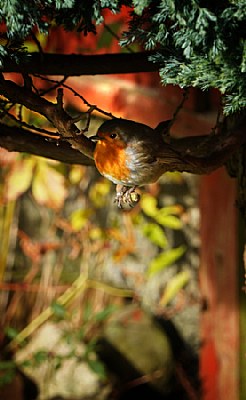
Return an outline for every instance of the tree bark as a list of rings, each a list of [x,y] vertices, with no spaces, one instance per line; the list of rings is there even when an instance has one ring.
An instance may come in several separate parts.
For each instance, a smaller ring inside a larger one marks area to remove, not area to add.
[[[164,147],[162,160],[163,164],[163,173],[169,171],[184,171],[196,174],[206,174],[211,172],[225,163],[230,157],[246,141],[245,128],[246,117],[244,113],[239,116],[226,119],[219,133],[206,136],[199,136],[179,139],[164,137],[163,142]],[[91,140],[81,133],[75,124],[75,120],[63,109],[63,92],[58,88],[57,103],[53,103],[33,92],[31,87],[21,86],[0,76],[0,93],[10,100],[11,102],[21,104],[31,110],[39,113],[47,118],[57,130],[60,136],[71,145],[73,149],[66,147],[66,156],[63,151],[64,147],[62,143],[60,149],[54,150],[54,145],[50,144],[50,149],[44,144],[45,138],[39,138],[40,144],[39,154],[45,157],[49,157],[53,154],[52,158],[59,159],[66,158],[68,162],[76,162],[80,161],[86,165],[94,163],[91,161],[85,161],[85,156],[93,160],[93,156],[95,145]],[[33,140],[28,143],[26,132],[16,128],[16,135],[10,135],[10,128],[5,127],[2,131],[1,145],[11,151],[11,145],[14,150],[35,152],[37,154],[35,146],[33,148]],[[25,133],[21,136],[24,140],[20,141],[20,133]],[[79,160],[78,151],[83,154]]]
[[[118,74],[142,72],[149,72],[158,71],[159,65],[148,60],[148,58],[153,53],[147,52],[114,54],[94,55],[77,55],[73,54],[69,55],[45,53],[42,54],[37,52],[38,53],[30,53],[23,63],[17,64],[12,60],[6,60],[2,72],[19,72],[29,74],[60,75],[65,76],[74,76],[104,74]]]
[[[57,138],[57,140],[45,137],[22,128],[16,127],[10,127],[4,124],[0,123],[0,146],[10,151],[23,152],[32,154],[71,164],[77,164],[89,166],[94,165],[94,161],[77,150],[73,149],[70,144]]]

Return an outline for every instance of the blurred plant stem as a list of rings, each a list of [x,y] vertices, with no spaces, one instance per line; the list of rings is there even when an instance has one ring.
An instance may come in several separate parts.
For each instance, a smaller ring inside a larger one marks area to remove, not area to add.
[[[19,345],[37,329],[54,314],[54,310],[51,305],[47,309],[40,314],[29,324],[9,343],[8,348],[12,349],[17,345]],[[71,287],[66,290],[55,302],[63,306],[69,304],[73,300],[84,290],[86,283],[87,278],[87,274],[81,274],[73,283]]]
[[[4,205],[0,205],[0,282],[3,281],[7,265],[7,262],[9,246],[11,231],[11,227],[14,215],[16,202],[13,200],[11,201],[10,201]]]
[[[87,288],[92,288],[101,289],[111,294],[116,296],[127,297],[132,296],[133,292],[130,290],[128,290],[113,288],[103,283],[91,280],[88,279],[88,273],[83,273],[73,282],[72,286],[65,291],[61,296],[57,298],[56,303],[61,306],[67,306],[74,300]],[[52,305],[51,305],[29,324],[9,343],[8,348],[11,349],[15,348],[15,346],[23,343],[25,339],[26,339],[45,322],[56,313]]]

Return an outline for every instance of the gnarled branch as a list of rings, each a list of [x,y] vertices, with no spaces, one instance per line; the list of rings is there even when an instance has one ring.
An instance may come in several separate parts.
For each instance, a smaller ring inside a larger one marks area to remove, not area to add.
[[[83,135],[79,135],[80,131],[74,123],[72,118],[65,111],[59,101],[55,104],[49,101],[28,89],[24,86],[20,86],[9,80],[5,80],[1,73],[0,80],[0,93],[10,100],[11,102],[21,104],[27,108],[44,116],[50,121],[57,130],[61,136],[67,139],[67,141],[71,143],[73,148],[75,148],[88,157],[93,159],[93,155],[95,144]]]
[[[21,104],[31,110],[39,113],[47,118],[53,125],[64,139],[72,145],[73,149],[63,142],[55,151],[55,145],[52,143],[45,143],[45,139],[35,135],[20,128],[14,128],[2,127],[2,134],[0,145],[10,150],[27,151],[47,157],[58,159],[62,161],[71,162],[87,165],[93,165],[93,155],[95,144],[85,136],[80,134],[79,130],[75,124],[73,118],[64,110],[62,102],[62,91],[59,92],[56,104],[49,101],[35,93],[31,89],[24,86],[20,86],[13,82],[6,80],[1,75],[0,82],[0,93],[12,102]],[[246,140],[245,129],[246,123],[246,118],[243,114],[235,119],[227,118],[219,133],[206,136],[199,136],[179,139],[171,138],[164,152],[167,162],[164,162],[163,173],[167,171],[187,171],[196,174],[204,174],[209,173],[224,164],[228,159]],[[46,145],[50,146],[50,151]],[[232,124],[228,127],[229,122]],[[35,147],[37,143],[37,150]]]
[[[77,164],[89,166],[94,165],[94,161],[77,150],[72,148],[70,144],[64,141],[59,140],[52,140],[48,138],[19,127],[11,127],[4,124],[0,123],[0,146],[8,150],[9,151],[24,152],[48,158],[71,164]]]

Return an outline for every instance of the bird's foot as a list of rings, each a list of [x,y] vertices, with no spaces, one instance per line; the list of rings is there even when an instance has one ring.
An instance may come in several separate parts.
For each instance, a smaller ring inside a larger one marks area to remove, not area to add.
[[[118,207],[124,210],[128,210],[134,208],[139,201],[140,199],[140,195],[136,190],[136,186],[130,188],[126,186],[122,185],[117,185],[116,188],[116,192],[115,203],[116,201]]]

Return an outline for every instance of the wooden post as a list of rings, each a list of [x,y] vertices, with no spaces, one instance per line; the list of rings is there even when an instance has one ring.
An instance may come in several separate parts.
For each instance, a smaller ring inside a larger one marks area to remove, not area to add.
[[[201,355],[200,372],[203,384],[203,400],[223,400],[221,399],[239,400],[239,314],[238,281],[237,226],[237,210],[235,206],[236,192],[236,182],[226,174],[225,169],[220,169],[212,174],[201,178],[200,202],[201,210],[201,257],[200,278],[201,292],[207,306],[201,317]]]
[[[240,309],[240,337],[239,360],[239,380],[240,394],[239,399],[246,400],[246,293],[245,289],[246,275],[246,250],[245,241],[246,237],[245,226],[245,222],[240,215],[239,224],[239,280],[239,287]]]

